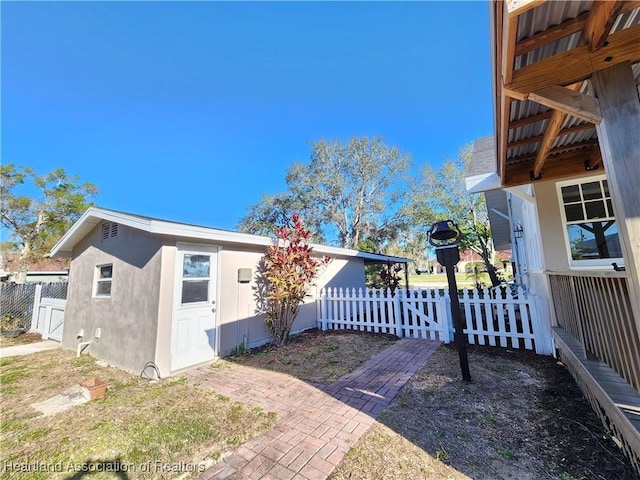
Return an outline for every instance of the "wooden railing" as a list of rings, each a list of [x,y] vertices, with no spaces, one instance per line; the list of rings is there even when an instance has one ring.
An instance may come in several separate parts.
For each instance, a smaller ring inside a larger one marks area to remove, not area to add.
[[[557,323],[583,345],[585,355],[590,359],[596,359],[606,364],[622,377],[638,391],[640,391],[640,339],[632,311],[625,272],[548,272]]]

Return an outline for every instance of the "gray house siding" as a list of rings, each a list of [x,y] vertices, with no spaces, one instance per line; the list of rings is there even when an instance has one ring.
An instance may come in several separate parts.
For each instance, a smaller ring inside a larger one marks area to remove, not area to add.
[[[103,240],[101,236],[102,231],[100,223],[73,250],[64,333],[62,347],[75,349],[80,341],[91,341],[87,352],[116,366],[136,372],[140,372],[145,363],[155,359],[159,298],[159,281],[161,270],[161,238],[120,225],[116,237]],[[97,265],[113,264],[111,297],[103,298],[93,296]],[[77,335],[81,328],[85,333],[80,340]],[[101,331],[99,339],[94,336],[98,327]]]
[[[251,347],[265,343],[270,339],[259,304],[264,293],[258,290],[258,267],[267,247],[272,242],[269,238],[172,222],[92,207],[83,216],[53,248],[52,255],[71,257],[71,264],[63,343],[64,348],[75,350],[81,342],[90,342],[85,352],[94,357],[135,373],[140,373],[147,362],[155,362],[162,377],[170,376],[172,371],[203,363],[208,357],[223,356],[240,344]],[[396,257],[388,257],[325,246],[313,246],[317,251],[331,255],[332,260],[321,272],[294,324],[293,332],[316,327],[316,301],[318,290],[324,287],[365,287],[364,261],[408,260]],[[204,326],[193,329],[183,314],[191,307],[176,305],[182,277],[182,266],[175,263],[182,260],[183,251],[208,251],[216,257],[214,305],[198,305],[190,310]],[[100,266],[112,266],[111,293],[97,296],[95,292]],[[200,356],[187,357],[185,353],[192,351],[177,340],[187,338],[176,324],[189,327],[190,342],[194,340]],[[238,282],[238,269],[252,269],[249,282]],[[204,349],[201,334],[207,334],[208,341]],[[209,309],[215,309],[215,327],[211,316]]]

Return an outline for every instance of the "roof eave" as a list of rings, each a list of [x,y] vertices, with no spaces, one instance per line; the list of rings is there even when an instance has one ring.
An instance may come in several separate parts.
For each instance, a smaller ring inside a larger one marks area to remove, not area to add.
[[[153,234],[158,235],[174,236],[179,238],[223,242],[265,247],[273,244],[273,238],[249,234],[215,229],[199,226],[171,222],[163,220],[146,218],[96,207],[90,207],[53,247],[50,253],[51,257],[70,257],[75,246],[97,225],[102,221],[111,221]],[[310,244],[314,252],[325,255],[334,256],[362,258],[366,260],[381,262],[391,261],[395,263],[404,263],[413,262],[412,259],[365,252],[318,244]]]

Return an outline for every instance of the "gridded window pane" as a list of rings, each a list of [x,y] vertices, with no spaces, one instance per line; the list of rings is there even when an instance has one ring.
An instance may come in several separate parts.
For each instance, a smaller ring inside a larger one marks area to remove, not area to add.
[[[582,206],[582,204],[578,204],[574,205],[566,205],[565,208],[566,217],[568,222],[575,221],[584,220],[584,216]]]
[[[112,279],[113,269],[113,265],[102,265],[97,267],[97,276],[95,288],[95,296],[109,297],[111,294]]]
[[[112,272],[113,266],[111,265],[107,265],[103,266],[99,266],[99,278],[102,279],[111,279],[112,277]]]
[[[591,183],[586,183],[582,185],[582,191],[584,200],[590,200],[595,199],[602,198],[602,192],[600,186],[600,182],[589,182]]]
[[[593,219],[602,218],[606,217],[605,205],[603,201],[593,201],[591,202],[585,202],[585,206],[587,219]]]
[[[570,186],[562,187],[562,194],[564,204],[569,203],[577,202],[581,201],[579,189],[578,185],[572,185]]]
[[[110,296],[111,294],[111,280],[107,280],[109,281],[101,281],[97,282],[96,295],[101,296]]]
[[[560,190],[564,212],[572,261],[603,260],[600,262],[594,262],[593,265],[606,265],[607,259],[618,258],[622,257],[616,224],[608,187],[608,182],[603,178],[597,180],[591,179],[587,182],[561,186]]]
[[[183,264],[183,278],[205,278],[210,276],[210,256],[206,255],[185,254]]]
[[[209,280],[200,280],[194,281],[184,280],[182,283],[182,297],[181,302],[182,304],[202,302],[208,302]]]
[[[594,222],[568,225],[567,229],[569,237],[572,260],[590,260],[608,258],[619,258],[622,256],[618,236],[617,228],[614,222]]]

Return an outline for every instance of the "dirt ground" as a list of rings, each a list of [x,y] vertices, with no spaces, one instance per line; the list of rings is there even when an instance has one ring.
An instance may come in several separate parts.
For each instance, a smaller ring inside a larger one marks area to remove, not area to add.
[[[391,406],[380,414],[379,421],[354,446],[332,476],[333,480],[352,479],[391,479],[400,478],[425,479],[448,478],[542,480],[628,480],[640,478],[607,433],[564,366],[555,359],[526,352],[492,348],[469,347],[469,361],[472,379],[470,383],[462,382],[457,351],[444,346],[434,354],[406,386]]]

